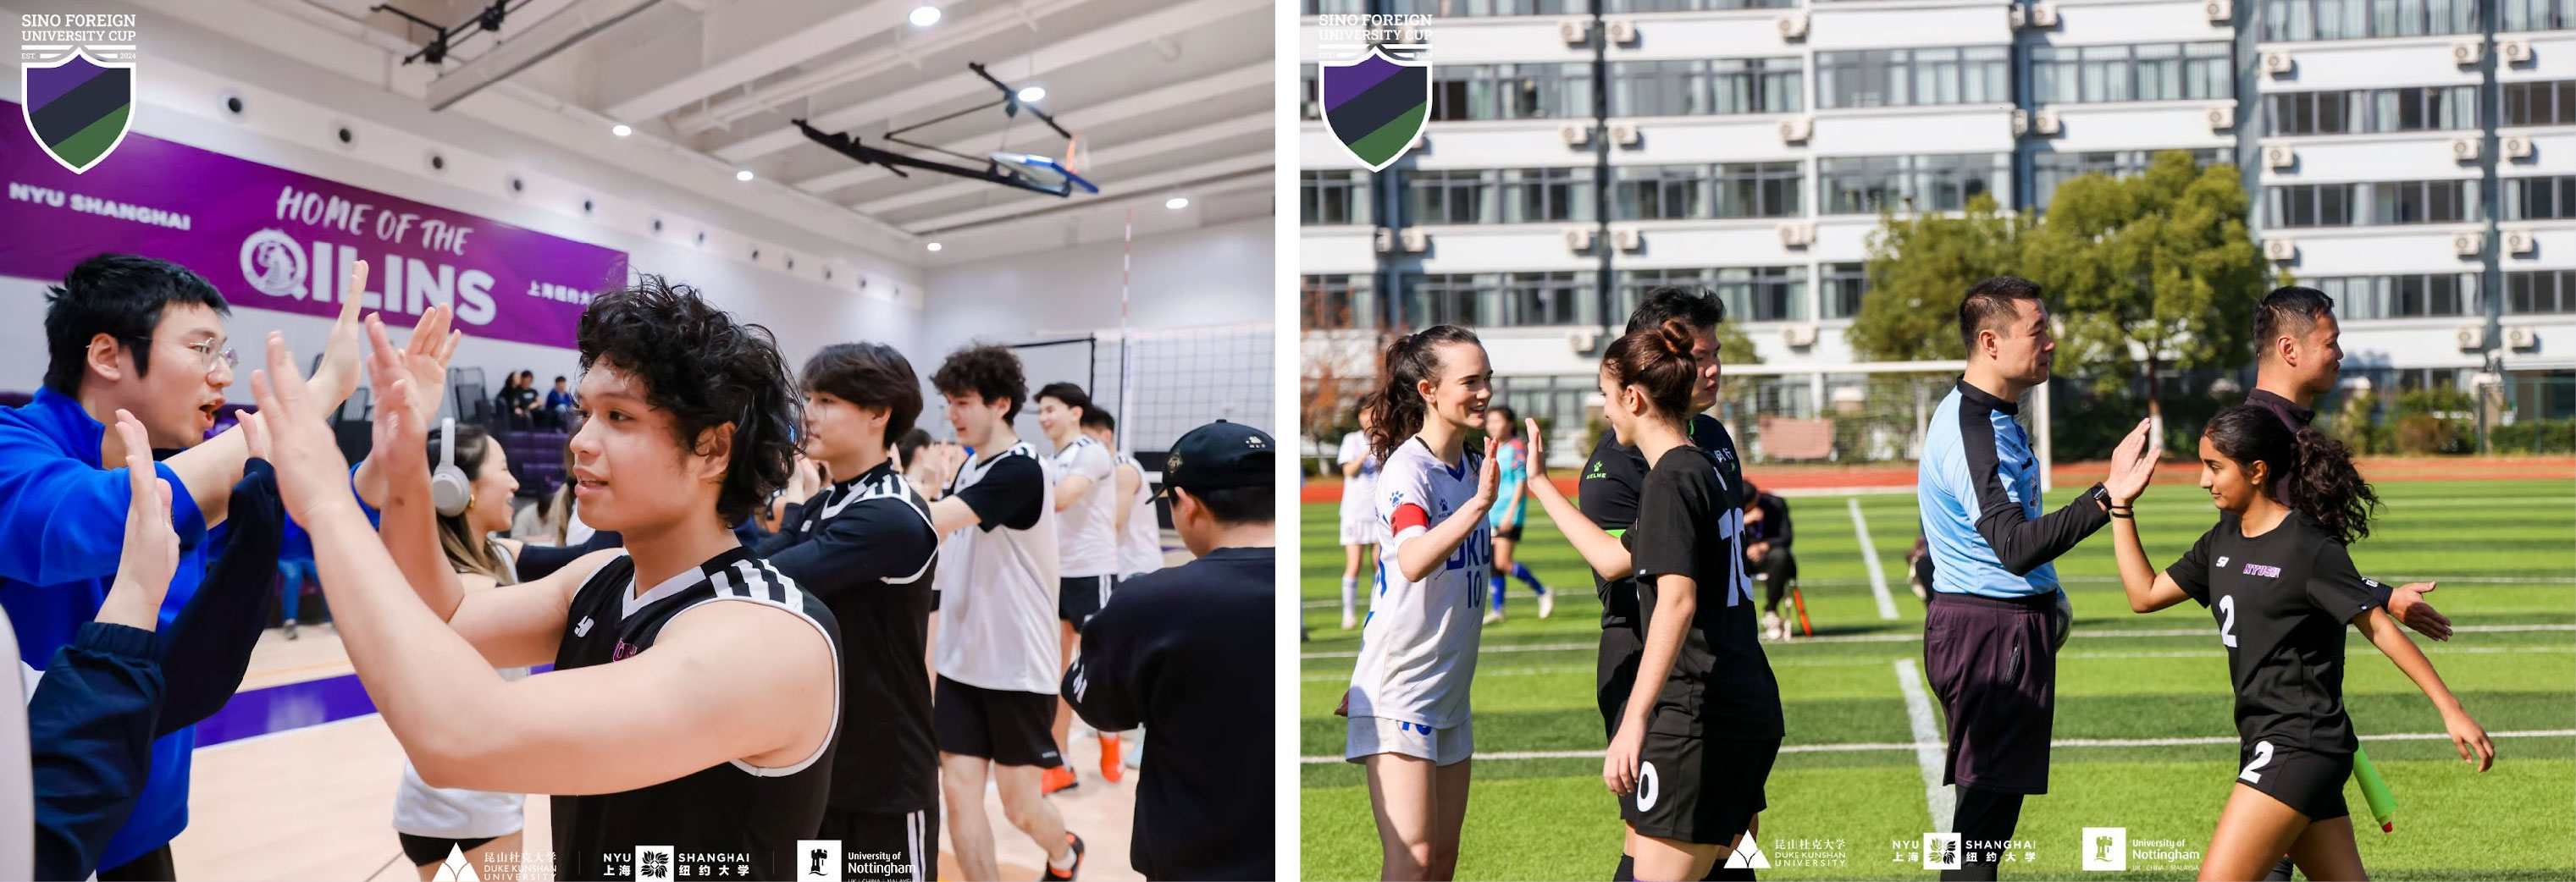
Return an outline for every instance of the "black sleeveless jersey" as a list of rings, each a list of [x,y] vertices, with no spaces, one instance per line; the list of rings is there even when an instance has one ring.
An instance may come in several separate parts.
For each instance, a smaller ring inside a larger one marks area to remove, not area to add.
[[[621,555],[605,564],[584,583],[573,600],[555,664],[561,670],[612,663],[649,650],[663,626],[680,613],[707,602],[759,602],[797,614],[815,625],[833,645],[835,714],[832,733],[814,753],[790,768],[756,768],[737,759],[644,788],[609,794],[551,797],[552,824],[558,879],[794,878],[796,842],[814,836],[826,808],[839,729],[839,628],[827,606],[746,549],[735,548],[636,596],[632,558]]]

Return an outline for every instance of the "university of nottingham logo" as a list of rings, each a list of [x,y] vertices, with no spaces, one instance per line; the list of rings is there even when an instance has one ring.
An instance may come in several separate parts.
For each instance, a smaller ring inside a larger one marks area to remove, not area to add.
[[[77,175],[93,168],[118,146],[128,132],[134,94],[133,61],[98,61],[87,46],[74,46],[58,60],[47,62],[21,62],[23,115],[38,144],[56,161]],[[56,48],[29,46],[30,51]]]
[[[1431,98],[1429,63],[1418,53],[1411,59],[1398,58],[1382,46],[1372,45],[1356,59],[1323,62],[1318,70],[1321,112],[1326,128],[1351,151],[1354,157],[1373,172],[1382,170],[1399,159],[1421,131],[1429,113]]]

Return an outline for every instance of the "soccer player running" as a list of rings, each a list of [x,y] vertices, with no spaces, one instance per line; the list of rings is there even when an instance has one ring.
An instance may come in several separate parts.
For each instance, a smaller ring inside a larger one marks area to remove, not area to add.
[[[928,490],[935,529],[944,536],[938,575],[934,708],[945,804],[959,877],[980,880],[998,877],[992,830],[983,807],[988,780],[997,788],[1006,818],[1048,854],[1044,879],[1072,879],[1080,864],[1083,840],[1064,829],[1062,816],[1040,789],[1042,772],[1064,764],[1050,731],[1063,666],[1057,626],[1060,595],[1057,509],[1044,466],[1032,446],[1018,438],[1011,426],[1027,393],[1021,363],[1007,348],[978,343],[951,353],[930,379],[944,400],[959,446],[935,444],[920,451],[926,470],[949,477],[946,487]]]
[[[1267,731],[1276,711],[1269,690],[1242,688],[1272,675],[1276,588],[1274,508],[1276,441],[1250,427],[1219,421],[1187,432],[1174,444],[1165,476],[1176,528],[1194,560],[1138,577],[1086,628],[1084,653],[1068,671],[1061,691],[1085,720],[1105,730],[1153,725],[1156,748],[1144,765],[1137,788],[1130,863],[1149,880],[1277,879],[1271,846],[1274,824],[1271,777],[1244,771],[1268,768],[1273,761],[1265,740],[1240,734]]]
[[[1765,804],[1764,786],[1784,735],[1777,682],[1758,643],[1753,589],[1745,564],[1740,480],[1729,482],[1711,452],[1693,442],[1685,427],[1701,377],[1694,351],[1700,344],[1690,319],[1675,315],[1658,326],[1624,335],[1605,350],[1599,381],[1604,400],[1603,415],[1618,439],[1653,464],[1639,485],[1634,524],[1617,537],[1583,519],[1561,492],[1540,489],[1542,503],[1595,571],[1609,578],[1633,578],[1644,648],[1605,755],[1602,777],[1620,802],[1630,836],[1619,878],[1704,879],[1734,848]]]
[[[1715,459],[1718,479],[1728,488],[1745,487],[1731,436],[1719,421],[1704,412],[1715,404],[1720,373],[1720,353],[1715,331],[1724,318],[1723,303],[1710,293],[1666,286],[1650,291],[1631,316],[1626,333],[1654,330],[1672,319],[1681,318],[1692,334],[1691,355],[1697,380],[1691,390],[1685,436]],[[1615,432],[1603,436],[1584,468],[1579,486],[1580,510],[1568,503],[1545,474],[1543,451],[1533,451],[1531,490],[1562,532],[1586,521],[1609,537],[1621,537],[1637,520],[1640,490],[1651,466],[1637,446],[1621,441]],[[1636,585],[1626,566],[1603,568],[1588,557],[1603,607],[1595,695],[1603,718],[1605,739],[1615,737],[1637,678],[1644,649]],[[1635,831],[1629,830],[1613,879],[1631,879],[1639,840]],[[1719,868],[1709,878],[1750,877],[1751,870]],[[1603,550],[1611,563],[1626,551],[1613,545]],[[1749,828],[1758,831],[1758,817]]]
[[[890,456],[895,440],[911,430],[925,403],[909,362],[891,347],[876,343],[845,343],[825,347],[808,360],[800,374],[804,405],[803,454],[827,468],[834,481],[784,509],[780,529],[755,552],[830,608],[846,637],[840,645],[845,728],[832,771],[829,805],[814,839],[841,841],[843,854],[894,855],[893,860],[871,859],[876,874],[908,879],[934,878],[939,824],[938,768],[926,639],[939,537],[932,526],[929,504],[895,468]],[[840,868],[831,875],[867,878],[869,873]]]
[[[2071,626],[2071,610],[2051,562],[2108,522],[2108,498],[2098,484],[2055,513],[2040,515],[2039,469],[2029,438],[2015,416],[2021,394],[2047,381],[2055,345],[2038,286],[2022,278],[1998,277],[1979,282],[1965,296],[1956,314],[1968,357],[1965,374],[1932,415],[1919,467],[1918,507],[1936,569],[1926,617],[1925,669],[1947,722],[1944,782],[1959,787],[1952,829],[1961,835],[1962,866],[1942,873],[1942,879],[1995,879],[1997,862],[2016,826],[2025,795],[2046,793],[2056,674],[2055,657]]]
[[[1384,525],[1375,519],[1373,491],[1382,462],[1370,448],[1372,398],[1364,394],[1358,401],[1360,430],[1347,434],[1342,441],[1337,459],[1344,477],[1340,500],[1340,540],[1346,551],[1346,564],[1342,579],[1342,630],[1359,627],[1357,589],[1374,547],[1383,540]]]
[[[2349,541],[2366,536],[2377,499],[2341,444],[2311,428],[2292,430],[2262,405],[2236,405],[2212,417],[2199,442],[2200,482],[2219,511],[2218,522],[2178,561],[2160,573],[2151,568],[2131,507],[2145,487],[2158,459],[2142,427],[2116,450],[2109,482],[2115,555],[2131,609],[2144,614],[2191,599],[2212,610],[2228,659],[2242,764],[2200,867],[2201,880],[2252,880],[2285,852],[2310,879],[2365,879],[2343,793],[2358,743],[2342,702],[2346,623],[2352,625],[2432,700],[2460,756],[2483,772],[2493,764],[2493,743],[2382,606],[2372,581],[2358,575],[2346,551]]]
[[[1371,401],[1371,452],[1384,462],[1376,487],[1375,516],[1389,526],[1379,551],[1381,575],[1341,713],[1348,716],[1345,759],[1364,765],[1382,849],[1381,880],[1446,880],[1454,877],[1469,788],[1473,749],[1469,693],[1480,640],[1479,609],[1491,547],[1486,514],[1495,502],[1499,477],[1490,436],[1480,456],[1465,447],[1490,397],[1490,364],[1477,336],[1462,327],[1442,325],[1396,339],[1383,354],[1384,385]]]
[[[1059,539],[1059,582],[1060,656],[1068,667],[1079,651],[1081,632],[1111,597],[1119,564],[1115,521],[1122,501],[1116,489],[1117,458],[1110,448],[1082,431],[1082,419],[1098,410],[1082,387],[1064,381],[1043,386],[1035,396],[1039,426],[1057,449],[1052,460],[1057,481],[1052,491]],[[1098,733],[1103,778],[1112,784],[1123,779],[1115,733]],[[1069,704],[1057,701],[1050,734],[1059,751],[1069,756],[1070,725],[1074,715]],[[1042,788],[1049,794],[1076,786],[1079,778],[1068,763],[1047,769]]]
[[[1515,563],[1514,550],[1519,542],[1525,521],[1530,469],[1528,445],[1516,435],[1520,429],[1509,406],[1492,405],[1484,413],[1484,428],[1489,438],[1498,439],[1496,456],[1500,479],[1496,506],[1489,515],[1494,544],[1490,574],[1491,605],[1482,623],[1493,624],[1504,621],[1505,588],[1508,578],[1517,578],[1529,586],[1538,599],[1540,619],[1551,618],[1555,599],[1525,564]]]
[[[423,377],[443,376],[443,357],[394,350],[372,320],[370,369],[379,402],[374,450],[384,461],[387,499],[380,536],[368,526],[325,418],[330,400],[306,390],[281,336],[270,335],[266,370],[252,376],[259,414],[246,422],[256,454],[275,464],[289,512],[311,530],[323,581],[356,673],[425,782],[434,786],[551,794],[555,871],[562,878],[628,877],[640,846],[670,846],[680,875],[794,876],[797,840],[810,837],[824,816],[840,710],[837,624],[821,601],[738,545],[730,528],[786,480],[793,461],[796,402],[783,365],[765,330],[739,324],[688,289],[648,275],[633,287],[599,294],[584,311],[578,328],[583,426],[570,440],[582,516],[600,529],[621,531],[630,550],[596,551],[542,578],[467,594],[439,548],[425,430],[438,398],[419,395]],[[556,669],[510,682],[494,669],[551,662]]]

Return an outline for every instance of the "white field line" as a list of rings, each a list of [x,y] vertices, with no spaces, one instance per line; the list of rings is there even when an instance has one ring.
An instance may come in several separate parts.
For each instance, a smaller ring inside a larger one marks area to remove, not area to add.
[[[2080,640],[2196,636],[2210,636],[2218,633],[2213,628],[2187,628],[2183,629],[2077,630],[2072,637]],[[1792,646],[1802,643],[1878,643],[1919,642],[1922,638],[1919,632],[1888,633],[1826,636],[1802,638],[1788,642]],[[2576,631],[2576,624],[2564,623],[2541,624],[2475,625],[2454,627],[2455,633],[2481,633],[2555,631]],[[1481,647],[1480,653],[1574,651],[1598,651],[1598,642],[1582,642],[1493,646]],[[1300,659],[1356,658],[1356,651],[1302,653]],[[2418,644],[2433,648],[2441,644]]]
[[[1847,499],[1851,519],[1859,542],[1860,554],[1866,565],[1870,587],[1881,619],[1892,621],[1897,619],[1898,615],[1888,590],[1881,562],[1877,557],[1858,499]]]
[[[2420,581],[2437,581],[2444,584],[2576,585],[2576,577],[2477,577],[2405,575],[2392,575],[2384,577],[2373,576],[2384,582],[2403,584]],[[1802,579],[1798,583],[1803,587],[1849,587],[1871,584],[1867,579]],[[2061,577],[2061,583],[2106,584],[2118,584],[2117,577],[2081,576],[2077,577]],[[1338,608],[1338,597],[1300,601],[1302,608]]]
[[[2052,748],[2089,748],[2230,745],[2240,744],[2240,739],[2232,735],[2181,738],[2091,739],[2061,739],[2052,741]],[[1937,755],[1946,748],[1940,741],[1927,744],[1907,743],[1842,743],[1782,746],[1780,753],[1810,753],[1930,750]],[[1481,761],[1540,760],[1599,758],[1603,750],[1575,750],[1571,751],[1517,751],[1478,752],[1474,758]],[[2361,741],[2438,741],[2449,739],[2446,732],[2361,734]],[[2491,738],[2533,738],[2576,737],[2576,729],[2556,729],[2497,732],[2488,733]],[[1307,765],[1345,762],[1343,756],[1301,756],[1300,762]]]
[[[1936,724],[1931,701],[1923,686],[1918,667],[1912,658],[1900,658],[1892,663],[1905,704],[1916,760],[1923,779],[1932,829],[1949,830],[1955,810],[1954,794],[1943,780],[1946,764],[1946,748]]]

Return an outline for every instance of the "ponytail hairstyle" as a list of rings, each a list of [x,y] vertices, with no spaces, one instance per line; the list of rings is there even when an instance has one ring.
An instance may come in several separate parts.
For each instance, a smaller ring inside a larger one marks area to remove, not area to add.
[[[1603,365],[1618,386],[1640,386],[1658,415],[1675,422],[1687,419],[1691,412],[1690,401],[1698,370],[1692,355],[1694,341],[1692,325],[1681,317],[1666,318],[1660,325],[1631,332],[1617,339],[1604,352]]]
[[[1418,433],[1427,418],[1427,404],[1416,386],[1423,381],[1440,381],[1439,348],[1445,344],[1482,345],[1474,333],[1462,327],[1443,324],[1397,338],[1383,353],[1380,374],[1383,384],[1364,399],[1363,410],[1371,424],[1368,434],[1372,453],[1384,462],[1405,440]]]
[[[2371,487],[2359,474],[2345,445],[2311,427],[2291,428],[2269,409],[2241,404],[2221,410],[2208,424],[2204,433],[2219,453],[2246,465],[2261,461],[2283,492],[2283,501],[2298,513],[2306,516],[2339,542],[2347,545],[2368,535],[2368,523],[2380,503]]]

